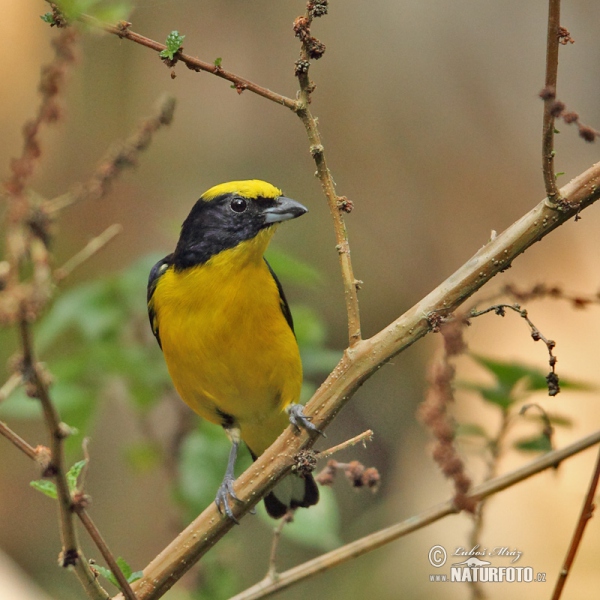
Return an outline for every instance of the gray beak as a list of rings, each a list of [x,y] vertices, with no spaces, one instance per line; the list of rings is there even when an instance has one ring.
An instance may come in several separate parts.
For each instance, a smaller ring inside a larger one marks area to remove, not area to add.
[[[267,208],[262,211],[265,217],[265,224],[267,225],[295,218],[299,217],[308,212],[308,209],[298,202],[284,196],[280,196],[275,200],[276,204],[274,206]]]

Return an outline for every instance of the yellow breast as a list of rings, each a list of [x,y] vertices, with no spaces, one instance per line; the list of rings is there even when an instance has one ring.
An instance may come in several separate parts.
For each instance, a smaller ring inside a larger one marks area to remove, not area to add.
[[[255,454],[260,454],[285,428],[288,419],[282,409],[299,399],[302,379],[302,369],[296,340],[282,312],[277,286],[261,255],[271,235],[262,240],[260,235],[212,257],[206,264],[177,272],[171,267],[160,277],[153,295],[153,303],[165,359],[176,389],[184,401],[202,417],[215,423],[223,424],[226,416],[232,417],[240,427],[243,438]]]

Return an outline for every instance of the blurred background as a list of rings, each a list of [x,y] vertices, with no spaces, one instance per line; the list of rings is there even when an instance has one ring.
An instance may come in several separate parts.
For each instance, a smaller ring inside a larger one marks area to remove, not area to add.
[[[173,250],[180,224],[200,194],[214,184],[233,179],[258,178],[272,182],[309,207],[309,215],[280,230],[275,239],[288,299],[304,319],[307,358],[322,357],[323,363],[308,370],[307,394],[323,379],[332,357],[339,356],[346,343],[346,319],[333,230],[301,123],[290,111],[247,92],[240,95],[221,79],[176,65],[174,80],[154,52],[118,38],[89,31],[82,34],[77,63],[66,88],[63,122],[43,132],[43,158],[32,184],[38,194],[51,199],[88,178],[109,146],[131,133],[164,92],[178,99],[173,125],[158,132],[136,169],[125,173],[105,198],[65,209],[57,225],[54,249],[58,266],[112,223],[122,224],[123,233],[63,283],[69,301],[50,311],[42,355],[73,402],[73,418],[90,441],[91,465],[85,486],[93,501],[90,512],[115,554],[125,557],[134,570],[142,569],[201,509],[199,497],[215,494],[206,469],[222,474],[228,450],[221,433],[202,426],[172,398],[159,350],[144,323],[146,273],[153,260]],[[364,282],[360,297],[364,336],[370,336],[395,319],[467,260],[489,239],[492,230],[501,232],[544,197],[540,155],[547,4],[541,0],[382,1],[332,0],[329,15],[314,22],[312,33],[328,46],[324,57],[312,65],[311,76],[317,85],[311,109],[318,116],[327,158],[340,195],[346,195],[356,206],[347,219],[356,276]],[[426,387],[427,364],[441,340],[433,334],[395,359],[364,385],[328,430],[322,449],[372,428],[375,440],[336,457],[341,461],[357,460],[379,469],[383,480],[377,494],[353,490],[341,477],[323,503],[326,536],[300,535],[282,541],[279,569],[286,569],[323,551],[409,517],[447,499],[453,491],[429,456],[430,436],[414,415]],[[220,57],[224,68],[293,98],[297,90],[292,68],[300,48],[290,25],[306,4],[268,0],[138,1],[129,19],[133,30],[162,42],[173,28],[185,35],[185,52],[211,62]],[[489,500],[480,539],[483,548],[506,546],[524,553],[518,564],[547,574],[546,584],[489,584],[483,589],[488,598],[549,598],[575,526],[594,463],[595,451],[590,450]],[[56,567],[59,542],[55,505],[28,485],[40,473],[13,446],[0,440],[0,599],[83,599],[77,580]],[[467,584],[430,584],[429,548],[440,544],[448,550],[468,546],[472,520],[464,515],[451,517],[280,594],[280,598],[471,598]],[[558,375],[589,388],[565,390],[553,399],[541,390],[520,396],[564,417],[553,442],[561,447],[597,429],[600,422],[598,351],[600,306],[576,311],[567,301],[543,300],[526,303],[530,318],[546,336],[557,341]],[[47,3],[0,0],[3,59],[0,63],[0,160],[2,178],[7,178],[9,160],[21,152],[21,125],[36,112],[39,68],[52,57],[50,42],[58,33],[40,20]],[[486,294],[509,282],[527,289],[540,282],[591,296],[599,290],[599,209],[594,206],[531,249],[485,289]],[[272,526],[259,516],[247,518],[165,597],[188,600],[202,583],[202,598],[224,598],[260,580],[267,569]],[[561,19],[577,43],[561,48],[558,97],[592,127],[600,128],[600,46],[597,35],[600,6],[592,0],[564,4]],[[470,350],[477,354],[547,372],[547,349],[532,341],[524,321],[512,315],[480,317],[465,334]],[[599,520],[590,521],[563,598],[596,599],[598,590]],[[597,160],[598,144],[585,144],[571,127],[558,124],[556,168],[561,186]],[[459,387],[454,415],[460,423],[476,423],[492,434],[499,427],[499,409]],[[34,446],[47,441],[35,407],[5,403],[0,416]],[[524,420],[512,429],[497,469],[502,474],[536,456],[513,448],[512,442],[536,433],[537,424]],[[465,355],[458,362],[458,380],[494,384],[493,373]],[[99,354],[139,317],[141,325],[128,356]],[[461,447],[476,482],[485,472],[480,439],[465,439]],[[183,437],[181,471],[174,475],[165,449],[178,436]],[[17,347],[10,331],[1,336],[2,382],[7,378],[6,363]],[[155,378],[139,367],[139,389],[129,383],[127,365],[151,365]],[[67,378],[73,354],[94,359],[78,367],[76,386]],[[70,448],[70,462],[81,459],[80,438]],[[300,265],[285,265],[287,255],[309,266],[303,278]],[[196,480],[209,481],[208,491],[194,492]],[[88,557],[99,554],[85,542]]]

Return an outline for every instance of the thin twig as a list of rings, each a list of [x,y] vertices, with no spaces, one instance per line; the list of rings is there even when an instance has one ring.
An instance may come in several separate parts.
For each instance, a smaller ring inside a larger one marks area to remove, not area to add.
[[[554,169],[554,140],[555,118],[552,112],[552,99],[548,98],[544,102],[542,149],[542,160],[544,181],[547,195],[549,202],[554,204],[561,198],[556,184],[556,177]],[[558,63],[560,16],[560,0],[549,0],[546,59],[545,90],[552,94],[556,95]]]
[[[137,600],[130,586],[103,538],[85,508],[88,500],[82,492],[80,492],[76,501],[73,502],[73,509],[96,545],[118,581],[128,600]],[[36,448],[34,448],[14,432],[4,423],[0,420],[0,434],[7,438],[20,450],[33,460],[39,462],[40,454]],[[82,487],[88,462],[87,461],[79,479]],[[84,439],[84,452],[88,461],[86,445]],[[107,598],[108,594],[102,597]]]
[[[372,441],[373,437],[373,431],[370,429],[354,437],[328,449],[317,454],[317,457],[319,460],[327,458],[336,453],[347,448],[355,445],[362,442],[364,446],[366,441]]]
[[[96,237],[92,239],[77,253],[65,262],[63,266],[54,271],[54,277],[55,281],[60,282],[73,272],[74,270],[98,252],[112,240],[116,236],[123,231],[123,227],[119,224],[113,224]]]
[[[20,322],[20,332],[23,355],[22,371],[24,380],[31,386],[31,391],[40,401],[50,438],[51,462],[46,472],[53,477],[56,483],[58,504],[61,527],[60,526],[61,539],[63,548],[58,563],[63,567],[73,567],[82,585],[90,597],[96,600],[104,600],[109,597],[99,584],[80,548],[73,518],[73,504],[66,477],[63,440],[67,434],[49,394],[48,385],[34,357],[29,324],[24,316]]]
[[[107,544],[89,515],[82,504],[75,503],[75,511],[91,538],[101,553],[113,574],[117,580],[122,591],[127,600],[136,600],[136,596],[121,569],[115,559],[114,555],[110,550]]]
[[[74,189],[45,203],[45,208],[48,214],[52,215],[67,207],[84,200],[97,200],[103,197],[109,190],[112,183],[121,173],[126,168],[136,166],[139,154],[148,148],[156,131],[160,128],[172,122],[175,106],[175,99],[169,95],[159,99],[154,115],[142,121],[137,127],[133,134],[123,141],[112,146],[103,158],[90,179],[86,183],[77,185]]]
[[[573,535],[563,566],[561,570],[552,596],[552,600],[559,600],[576,556],[577,551],[582,540],[583,534],[588,522],[591,518],[595,509],[594,498],[600,477],[600,453],[599,451],[594,471],[576,528]]]
[[[549,363],[551,370],[546,377],[549,396],[556,396],[560,391],[559,379],[556,370],[557,357],[554,355],[553,351],[556,345],[555,341],[546,338],[528,317],[528,311],[517,304],[512,305],[508,304],[497,304],[480,311],[473,309],[469,312],[468,316],[474,318],[493,312],[500,316],[505,316],[506,309],[510,309],[520,315],[527,323],[531,331],[531,335],[534,341],[543,341],[546,346],[549,356]]]
[[[20,450],[33,460],[37,460],[38,455],[35,448],[29,444],[27,442],[11,429],[4,422],[0,421],[0,435],[2,435],[12,443]]]
[[[272,543],[269,560],[269,564],[265,580],[274,581],[277,579],[277,570],[276,566],[277,552],[282,533],[284,527],[293,520],[293,511],[288,511],[274,529]]]
[[[262,581],[229,600],[257,600],[271,595],[296,583],[379,548],[408,534],[418,530],[447,516],[459,512],[452,499],[450,499],[411,518],[357,540],[279,574],[275,582]],[[468,492],[468,496],[474,500],[479,501],[518,483],[542,471],[555,466],[564,460],[600,442],[600,430],[562,449],[550,452],[511,472],[474,487]]]
[[[176,52],[176,62],[182,62],[190,69],[197,72],[205,71],[231,82],[240,93],[247,90],[283,106],[296,111],[296,101],[267,89],[224,69],[220,66],[199,59],[181,52]],[[115,26],[105,24],[89,16],[83,16],[82,21],[104,30],[122,39],[126,39],[151,49],[159,53],[166,49],[165,45],[130,30],[130,23],[122,22]]]
[[[22,377],[20,373],[13,373],[7,380],[0,388],[0,403],[7,399],[22,383]]]

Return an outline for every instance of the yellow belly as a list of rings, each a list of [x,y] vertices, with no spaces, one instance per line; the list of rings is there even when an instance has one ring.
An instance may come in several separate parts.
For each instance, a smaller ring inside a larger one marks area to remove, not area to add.
[[[288,420],[284,407],[299,400],[302,378],[302,369],[296,340],[282,312],[277,286],[262,258],[248,260],[240,246],[217,255],[204,265],[176,273],[171,267],[162,275],[154,292],[153,299],[164,356],[175,387],[183,400],[202,417],[215,423],[224,424],[225,415],[232,417],[240,428],[242,438],[256,455],[260,455],[286,427]]]

